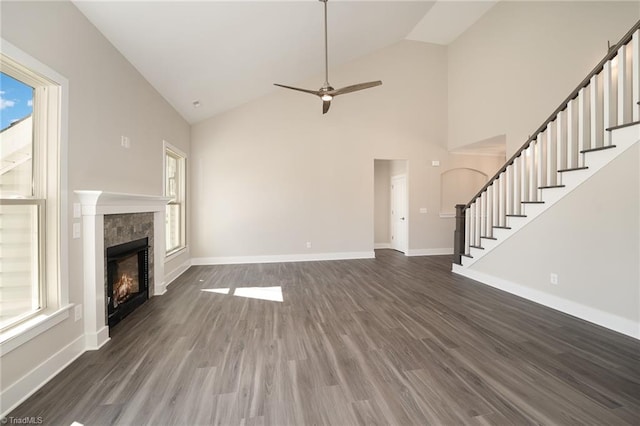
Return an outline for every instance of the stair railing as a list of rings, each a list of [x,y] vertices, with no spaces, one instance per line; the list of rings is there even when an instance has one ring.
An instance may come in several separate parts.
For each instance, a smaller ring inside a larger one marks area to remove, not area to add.
[[[454,262],[462,265],[462,256],[470,256],[470,247],[482,248],[481,238],[494,239],[494,228],[507,228],[507,216],[524,216],[523,205],[529,203],[542,203],[541,190],[547,188],[562,187],[562,173],[585,168],[583,153],[612,148],[610,129],[640,121],[640,21],[638,21],[618,43],[612,47],[603,59],[547,119],[467,204],[456,205],[456,227],[454,235]]]

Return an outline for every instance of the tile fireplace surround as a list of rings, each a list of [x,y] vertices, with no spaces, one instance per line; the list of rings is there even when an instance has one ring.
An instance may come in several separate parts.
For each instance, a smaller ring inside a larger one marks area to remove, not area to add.
[[[170,198],[165,197],[106,192],[102,191],[75,190],[82,207],[82,221],[83,225],[82,240],[83,249],[84,307],[83,313],[86,344],[87,349],[98,349],[109,340],[109,330],[106,319],[105,272],[105,238],[104,219],[105,215],[140,213],[153,213],[153,270],[149,272],[153,277],[153,283],[150,282],[149,297],[160,295],[165,292],[164,254],[165,234],[165,207]]]

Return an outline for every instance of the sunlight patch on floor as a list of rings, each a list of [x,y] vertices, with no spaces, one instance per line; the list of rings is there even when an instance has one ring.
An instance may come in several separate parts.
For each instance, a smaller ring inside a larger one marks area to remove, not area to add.
[[[229,288],[222,288],[218,289],[202,289],[202,291],[220,294],[229,294]]]
[[[276,286],[272,287],[240,287],[232,291],[228,288],[210,289],[202,289],[202,291],[220,294],[228,294],[240,297],[280,302],[283,302],[282,290],[281,286]]]

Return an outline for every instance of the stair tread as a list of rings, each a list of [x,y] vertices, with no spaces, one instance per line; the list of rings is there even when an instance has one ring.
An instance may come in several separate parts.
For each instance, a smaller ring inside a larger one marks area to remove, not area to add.
[[[493,240],[497,240],[498,239],[494,237],[484,236],[479,237],[481,238]]]
[[[541,186],[537,188],[539,189],[545,189],[562,188],[566,186],[564,185],[549,185],[545,186]]]
[[[469,258],[473,258],[474,257],[469,254],[463,253],[462,252],[461,256]]]
[[[469,247],[478,249],[483,250],[484,250],[484,247],[474,245],[470,245]]]
[[[586,149],[579,152],[581,153],[584,153],[595,152],[609,149],[614,148],[616,148],[616,145],[607,145],[609,146],[604,146]]]
[[[588,166],[584,166],[580,167],[563,169],[556,171],[559,173],[567,172],[580,170],[584,170],[588,169]]]
[[[640,124],[640,121],[635,121],[633,122],[627,123],[610,127],[606,129],[606,131],[610,131],[623,128],[632,126],[638,124]]]
[[[542,201],[521,201],[522,204],[543,204],[546,202]]]
[[[502,229],[512,229],[511,227],[505,226],[493,226],[493,228]]]
[[[528,216],[527,215],[517,214],[507,214],[506,217],[520,217],[524,218]]]

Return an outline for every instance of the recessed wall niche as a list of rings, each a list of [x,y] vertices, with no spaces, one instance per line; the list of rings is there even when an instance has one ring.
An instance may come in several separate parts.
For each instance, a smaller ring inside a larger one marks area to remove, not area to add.
[[[456,168],[445,171],[441,175],[441,205],[440,216],[455,216],[455,204],[466,204],[486,183],[488,179],[488,175],[476,169],[466,168]]]

